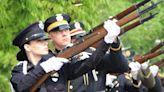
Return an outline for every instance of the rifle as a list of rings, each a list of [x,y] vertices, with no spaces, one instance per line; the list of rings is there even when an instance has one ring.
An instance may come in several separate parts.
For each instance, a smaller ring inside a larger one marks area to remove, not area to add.
[[[144,55],[154,52],[163,46],[164,46],[164,42],[160,42],[159,44],[154,47],[147,53]]]
[[[88,38],[84,40],[78,44],[77,44],[74,46],[66,50],[62,53],[58,54],[57,57],[60,57],[69,58],[83,51],[92,45],[96,42],[102,39],[103,39],[103,38],[107,33],[103,27],[103,24],[100,24],[102,25],[92,29],[96,31],[94,31],[87,35],[90,38]],[[124,17],[116,23],[118,26],[122,26],[127,23],[137,18],[144,13],[145,13],[155,8],[154,6],[157,6],[157,3],[155,4],[156,3],[152,4],[153,5],[139,12],[135,12],[132,14],[126,17]],[[41,78],[31,87],[30,92],[35,92],[38,87],[53,73],[51,71],[51,73],[48,73],[42,76],[42,78]],[[54,74],[55,71],[53,71]],[[151,7],[153,8],[150,8]]]
[[[151,49],[150,51],[143,55],[144,56],[136,55],[136,56],[134,56],[134,60],[140,62],[140,63],[143,63],[144,61],[147,61],[148,59],[151,59],[164,53],[164,51],[162,50],[161,51],[156,51],[157,50],[161,47],[162,47],[164,43],[162,42],[160,43]],[[158,63],[158,62],[154,63],[158,65],[162,62],[162,59],[161,62]],[[156,52],[155,51],[156,51]]]
[[[125,28],[121,28],[121,31],[119,35],[120,36],[130,30],[142,24],[151,19],[155,17],[155,15],[159,14],[158,13],[154,13],[153,15],[151,12],[149,16],[142,19],[140,19],[137,21],[129,25],[124,27]]]
[[[137,21],[129,25],[122,28],[121,27],[121,31],[119,35],[120,36],[125,33],[134,28],[138,26],[151,19],[155,17],[155,15],[159,14],[157,13],[153,13],[155,14],[150,13],[150,15],[142,19],[140,19]],[[97,42],[92,45],[92,47],[97,48],[98,44],[101,44],[99,43],[103,40],[101,40]]]
[[[164,54],[164,50],[161,50],[148,54],[141,56],[136,55],[134,58],[134,61],[136,61],[140,63],[143,63],[148,60],[158,56],[162,54]]]
[[[117,23],[120,27],[136,19],[142,15],[157,7],[157,5],[161,3],[162,2],[164,1],[160,1],[156,3],[152,2],[151,1],[152,5],[142,10],[133,12],[129,14],[125,14],[127,15],[125,16],[119,20],[118,21]],[[93,27],[93,31],[92,29],[88,34],[83,37],[83,40],[90,38],[98,34],[99,34],[100,29],[101,31],[105,30],[103,27],[103,23],[101,23],[101,24],[94,28]],[[95,49],[100,42],[101,42],[102,38],[100,40],[96,40],[98,41],[96,42],[91,46],[94,47],[95,47]],[[125,29],[126,31],[130,30],[130,26],[134,25],[132,24],[130,25],[129,26],[129,30],[127,25],[125,28],[127,29]],[[138,25],[136,21],[136,23],[133,24],[137,26],[140,24],[138,20]],[[157,13],[153,14],[151,15],[156,15]],[[122,32],[120,35],[122,35],[123,31]],[[76,42],[79,43],[79,41]],[[142,20],[142,22],[141,25],[143,22]],[[126,23],[125,21],[126,19]],[[134,26],[133,27],[134,29]]]
[[[152,65],[156,65],[160,68],[164,66],[164,59],[162,59],[158,61],[152,64]]]
[[[114,18],[118,20],[119,20],[125,16],[131,13],[142,6],[143,6],[150,1],[152,0],[145,0],[143,1],[138,3],[131,6],[125,10],[118,14],[113,17]]]

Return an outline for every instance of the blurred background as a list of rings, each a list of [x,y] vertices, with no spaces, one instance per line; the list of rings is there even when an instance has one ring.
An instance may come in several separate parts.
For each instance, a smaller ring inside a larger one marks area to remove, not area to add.
[[[72,22],[77,21],[82,21],[85,25],[85,30],[88,31],[107,20],[109,16],[113,16],[117,14],[136,3],[141,1],[143,0],[0,0],[0,43],[1,41],[0,48],[0,92],[10,92],[9,81],[9,80],[11,76],[10,74],[13,67],[15,65],[19,62],[17,61],[16,60],[16,53],[18,52],[18,48],[12,46],[12,41],[16,34],[32,23],[39,20],[43,21],[47,18],[58,13],[65,13],[69,14],[72,18]],[[157,44],[162,41],[164,41],[164,3],[162,4],[161,4],[155,9],[151,12],[158,12],[159,14],[155,16],[156,17],[135,28],[123,35],[121,37],[122,44],[124,48],[128,48],[128,50],[132,50],[134,51],[136,55],[142,55],[149,51],[152,48]],[[164,58],[164,54],[153,59],[151,59],[151,62],[155,62],[159,60]],[[160,71],[162,73],[164,72],[164,68],[161,68]],[[155,1],[159,1],[157,0],[152,0]],[[163,49],[164,47],[160,48]]]

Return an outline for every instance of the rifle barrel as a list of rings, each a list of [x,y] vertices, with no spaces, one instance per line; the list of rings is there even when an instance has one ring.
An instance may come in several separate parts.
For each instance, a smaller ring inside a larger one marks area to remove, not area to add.
[[[152,10],[153,9],[157,7],[157,5],[163,2],[162,0],[158,1],[157,3],[154,3],[152,0],[152,5],[141,11],[139,11],[140,16],[141,15],[147,12]]]
[[[164,50],[159,50],[161,51],[157,51],[146,55],[140,56],[136,56],[135,55],[134,60],[140,62],[138,63],[142,63],[148,60],[158,56],[162,54],[164,54]]]
[[[119,20],[125,16],[131,13],[140,7],[144,5],[150,1],[152,0],[145,0],[143,1],[133,5],[127,9],[113,17],[113,18],[117,18],[115,19]]]
[[[158,66],[160,68],[162,68],[164,65],[164,60],[163,63]]]
[[[135,22],[131,24],[129,24],[129,25],[122,28],[121,27],[121,31],[119,35],[120,36],[124,33],[125,33],[130,30],[140,25],[141,24],[142,24],[147,21],[153,18],[154,18],[155,15],[157,15],[157,13],[153,14],[150,14],[149,16]]]
[[[164,42],[160,42],[160,43],[151,49],[147,54],[154,52],[163,46],[164,46]],[[145,55],[146,55],[146,54],[145,53]]]
[[[164,59],[162,59],[152,64],[153,65],[157,65],[158,67],[162,67],[164,64]]]

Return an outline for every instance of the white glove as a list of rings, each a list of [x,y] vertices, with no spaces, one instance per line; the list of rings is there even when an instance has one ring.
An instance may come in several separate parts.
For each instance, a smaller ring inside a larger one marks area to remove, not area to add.
[[[153,76],[155,77],[157,74],[159,70],[159,67],[157,65],[153,65],[149,67],[150,71],[151,71]]]
[[[113,42],[115,39],[120,33],[120,27],[116,24],[116,20],[115,19],[113,20],[108,20],[104,22],[104,28],[106,29],[107,33],[108,34],[104,37],[104,41],[107,43],[113,43]]]
[[[145,70],[148,68],[149,64],[150,61],[147,61],[143,63],[142,62],[141,67],[144,71]]]
[[[46,73],[53,71],[53,70],[58,71],[63,65],[63,64],[68,62],[68,59],[64,58],[56,57],[53,57],[49,58],[49,59],[45,61],[40,64],[42,68],[43,68]]]
[[[82,60],[86,59],[90,57],[91,54],[92,56],[92,53],[84,52],[82,52],[78,55],[80,55],[79,59],[80,57],[80,60]]]
[[[117,79],[117,76],[109,74],[107,74],[106,77],[106,85],[110,85],[108,86],[113,87],[113,80]]]
[[[133,79],[137,80],[138,73],[141,67],[141,65],[137,62],[131,62],[129,65],[130,69],[131,67],[131,72]]]
[[[109,20],[113,19],[113,16],[109,16],[108,18]]]

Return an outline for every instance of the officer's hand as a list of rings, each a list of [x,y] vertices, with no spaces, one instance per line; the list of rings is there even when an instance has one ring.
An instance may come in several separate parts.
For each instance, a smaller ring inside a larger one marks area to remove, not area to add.
[[[120,33],[120,28],[116,23],[117,20],[113,19],[114,20],[108,20],[104,22],[104,27],[106,30],[107,31],[107,35],[104,37],[104,41],[107,43],[113,43],[113,42],[115,39]]]
[[[90,57],[91,54],[92,56],[92,53],[85,52],[81,52],[80,55],[81,55],[80,60],[82,60],[86,59]]]
[[[56,57],[53,57],[49,58],[49,59],[45,61],[40,64],[42,68],[43,68],[46,73],[53,71],[53,70],[58,71],[63,65],[63,64],[68,62],[68,59],[64,58]]]
[[[113,16],[109,16],[108,19],[111,20],[113,19]]]
[[[146,70],[148,68],[149,62],[150,61],[147,61],[141,64],[141,69]]]
[[[107,74],[106,77],[106,85],[111,86],[109,87],[113,87],[113,82],[116,78],[117,80],[117,76],[109,74]]]
[[[129,65],[130,69],[131,67],[131,72],[133,79],[137,80],[138,73],[141,67],[141,65],[137,62],[131,62]]]
[[[159,67],[157,65],[153,65],[149,67],[150,71],[151,71],[153,76],[155,77],[157,74],[159,70]]]

